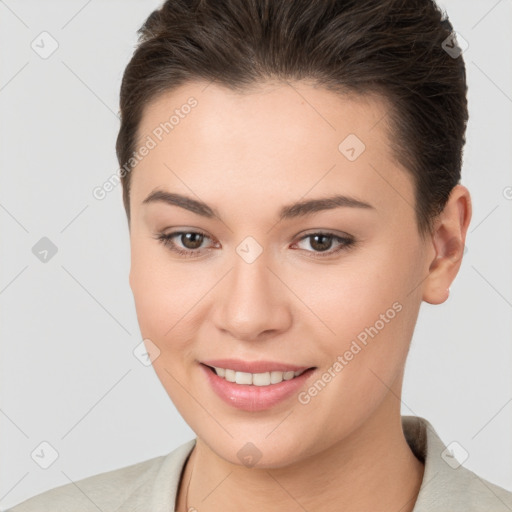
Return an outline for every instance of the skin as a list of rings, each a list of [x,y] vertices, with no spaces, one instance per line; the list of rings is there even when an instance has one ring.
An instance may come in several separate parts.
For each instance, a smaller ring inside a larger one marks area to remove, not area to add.
[[[142,336],[157,346],[161,354],[152,362],[157,375],[181,415],[197,435],[197,443],[184,469],[177,499],[178,512],[193,507],[202,512],[242,510],[335,511],[343,504],[343,511],[412,511],[425,469],[408,446],[401,427],[400,400],[405,362],[422,300],[435,305],[446,301],[449,287],[460,267],[471,210],[469,190],[457,184],[431,235],[421,238],[414,213],[413,177],[394,160],[389,144],[385,101],[380,97],[341,96],[305,82],[266,83],[240,94],[216,85],[193,81],[161,96],[147,106],[138,132],[141,141],[192,95],[199,102],[132,171],[130,244],[131,248],[130,282]],[[366,327],[371,326],[397,301],[403,308],[308,404],[300,404],[296,395],[260,413],[241,411],[223,402],[210,388],[198,361],[229,357],[248,360],[272,360],[318,368],[303,389],[308,389]],[[279,208],[296,201],[329,196],[335,193],[348,195],[371,204],[373,208],[336,208],[278,222]],[[156,188],[202,200],[218,211],[220,218],[207,218],[165,202],[142,203]],[[186,230],[205,232],[206,238],[194,246],[178,236],[173,240],[182,250],[202,250],[201,256],[182,257],[154,238],[157,234]],[[354,238],[356,244],[335,252],[341,245],[334,237],[325,258],[314,238],[303,236],[321,231]],[[356,134],[367,148],[355,161],[349,161],[337,148],[348,134]],[[248,235],[256,239],[264,252],[250,265],[235,250]],[[236,453],[249,441],[262,453],[255,467],[243,466]]]

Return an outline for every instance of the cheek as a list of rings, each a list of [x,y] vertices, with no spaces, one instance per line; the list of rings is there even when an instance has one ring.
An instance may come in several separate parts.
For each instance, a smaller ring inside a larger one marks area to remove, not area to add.
[[[410,283],[414,281],[407,271],[406,266],[411,266],[411,261],[405,262],[398,258],[388,246],[380,250],[370,249],[349,255],[338,264],[327,266],[310,267],[307,271],[298,272],[293,276],[294,290],[317,316],[330,328],[331,339],[345,339],[355,336],[360,331],[379,320],[381,314],[385,314],[397,301],[401,304],[407,300],[407,294],[410,290]],[[388,316],[394,316],[395,310],[391,309]]]
[[[197,299],[198,289],[192,272],[184,272],[180,265],[171,262],[164,248],[156,243],[142,243],[138,241],[132,243],[132,251],[130,277],[130,282],[135,304],[139,325],[143,336],[154,340],[159,345],[172,338],[176,329],[185,322],[179,320],[184,317]]]
[[[343,389],[357,389],[365,395],[380,384],[370,369],[390,384],[406,357],[419,309],[418,299],[410,292],[416,271],[413,263],[415,256],[411,251],[399,250],[392,244],[382,244],[380,250],[362,251],[356,256],[348,258],[340,265],[327,267],[298,281],[297,294],[301,294],[310,308],[323,323],[316,337],[317,346],[324,355],[323,359],[327,367],[335,363],[339,355],[342,359],[343,370],[339,373],[338,384],[346,380],[348,388],[343,385]],[[329,331],[322,326],[327,324]],[[318,336],[322,331],[326,335]]]
[[[362,273],[359,279],[350,281],[354,294],[351,301],[346,301],[347,309],[338,325],[341,330],[345,321],[347,337],[344,336],[344,354],[352,360],[347,367],[346,377],[362,395],[372,395],[387,392],[387,386],[391,386],[404,364],[410,344],[419,310],[420,303],[411,291],[415,287],[417,270],[414,264],[416,255],[405,247],[391,244],[382,250],[378,256],[375,252],[372,259],[365,263],[366,272]]]

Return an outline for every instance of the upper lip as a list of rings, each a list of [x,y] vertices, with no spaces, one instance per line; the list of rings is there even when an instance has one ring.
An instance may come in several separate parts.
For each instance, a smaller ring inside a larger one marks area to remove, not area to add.
[[[234,359],[217,359],[215,360],[210,360],[202,361],[202,364],[209,366],[249,373],[262,373],[274,371],[300,371],[312,368],[311,366],[302,366],[272,361],[246,361]]]

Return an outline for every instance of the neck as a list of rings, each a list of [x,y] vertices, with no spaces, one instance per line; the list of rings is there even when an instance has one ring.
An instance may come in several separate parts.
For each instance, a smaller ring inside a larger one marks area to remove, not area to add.
[[[391,389],[389,394],[379,408],[361,425],[348,436],[326,450],[291,465],[275,468],[249,468],[229,463],[218,456],[199,438],[186,465],[178,497],[177,511],[197,510],[205,512],[222,510],[228,512],[242,509],[247,511],[312,510],[327,512],[340,510],[341,503],[344,512],[371,510],[375,512],[412,512],[422,482],[424,466],[413,454],[403,434],[399,407],[400,402]]]

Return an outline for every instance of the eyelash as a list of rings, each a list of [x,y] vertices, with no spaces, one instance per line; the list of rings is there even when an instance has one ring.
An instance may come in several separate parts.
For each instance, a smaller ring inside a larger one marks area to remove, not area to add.
[[[201,235],[206,238],[211,238],[201,231],[178,231],[166,234],[160,233],[154,237],[170,250],[185,257],[195,257],[202,252],[202,249],[182,249],[176,245],[172,239],[185,234],[190,234]],[[329,232],[318,231],[318,232],[310,233],[300,238],[299,242],[308,238],[318,235],[326,236],[340,242],[340,246],[335,250],[329,250],[321,252],[316,251],[305,251],[313,253],[313,258],[326,258],[354,246],[356,242],[352,237],[342,237]]]

